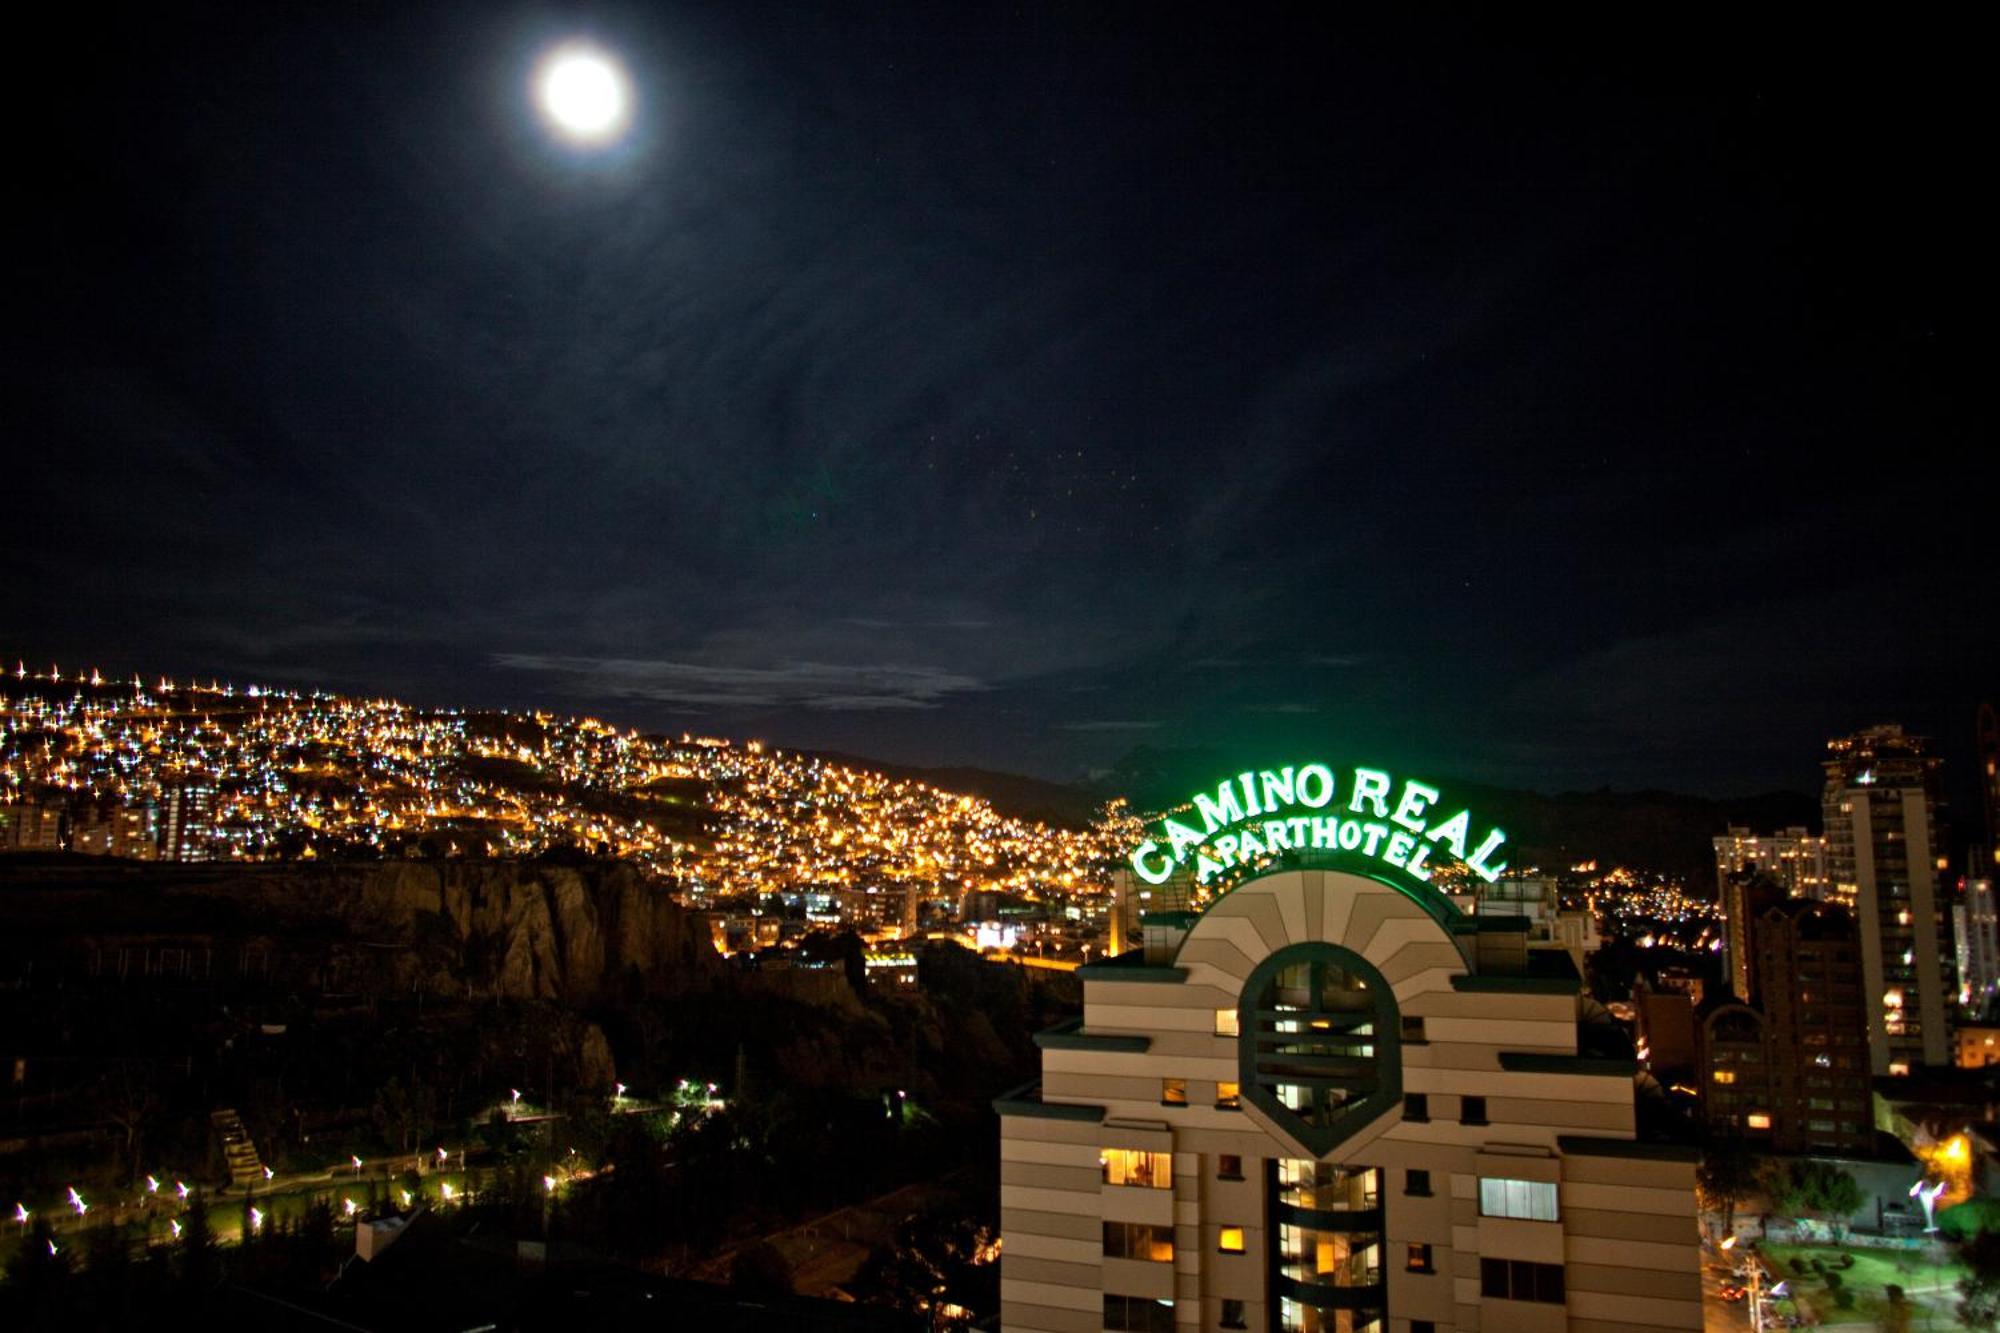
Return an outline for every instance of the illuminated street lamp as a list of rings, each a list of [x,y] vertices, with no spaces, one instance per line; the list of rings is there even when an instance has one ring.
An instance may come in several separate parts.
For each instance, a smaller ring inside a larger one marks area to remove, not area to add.
[[[1746,1256],[1746,1267],[1749,1279],[1748,1286],[1748,1299],[1750,1303],[1752,1333],[1763,1333],[1762,1295],[1761,1288],[1762,1269],[1760,1264],[1752,1257]],[[1719,1249],[1726,1252],[1732,1250],[1739,1239],[1733,1234],[1720,1241]]]
[[[146,1183],[147,1193],[152,1194],[157,1194],[160,1188],[160,1181],[155,1177],[149,1174],[146,1178]]]
[[[190,1193],[189,1187],[182,1181],[176,1181],[175,1188],[178,1197],[185,1201],[189,1197]]]
[[[249,1214],[252,1232],[260,1231],[264,1220],[264,1213],[259,1209],[252,1207]]]

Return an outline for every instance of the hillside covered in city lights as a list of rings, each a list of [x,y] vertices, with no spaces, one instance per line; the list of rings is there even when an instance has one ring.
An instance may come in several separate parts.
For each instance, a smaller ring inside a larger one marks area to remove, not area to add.
[[[432,709],[316,691],[29,669],[23,663],[0,679],[0,803],[63,819],[65,849],[145,859],[241,861],[342,858],[526,858],[566,852],[628,860],[685,898],[846,887],[887,889],[908,883],[952,893],[981,890],[1054,897],[1101,892],[1135,822],[1114,804],[1090,828],[1068,829],[1008,816],[983,799],[759,744],[707,737],[647,735],[594,719],[534,713]]]

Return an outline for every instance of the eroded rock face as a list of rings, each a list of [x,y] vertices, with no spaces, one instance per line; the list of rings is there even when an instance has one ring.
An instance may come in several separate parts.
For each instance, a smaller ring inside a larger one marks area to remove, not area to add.
[[[670,994],[710,982],[721,966],[699,923],[628,866],[613,862],[572,865],[495,861],[449,861],[231,867],[61,867],[10,878],[0,892],[0,930],[34,942],[38,959],[103,976],[108,958],[126,968],[172,950],[177,967],[201,966],[200,976],[228,985],[257,978],[299,991],[425,992],[457,996],[557,1000],[578,1006],[623,993]]]

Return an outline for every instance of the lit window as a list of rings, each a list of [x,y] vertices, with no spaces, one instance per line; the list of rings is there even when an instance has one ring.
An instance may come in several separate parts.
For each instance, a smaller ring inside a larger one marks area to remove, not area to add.
[[[1103,1227],[1103,1248],[1105,1257],[1171,1263],[1174,1257],[1171,1227],[1129,1222],[1104,1222]]]
[[[1186,1080],[1178,1078],[1162,1079],[1161,1102],[1166,1105],[1181,1106],[1188,1105]]]
[[[1240,1084],[1233,1082],[1218,1082],[1215,1103],[1217,1109],[1239,1109],[1241,1101]]]
[[[1239,1016],[1236,1008],[1224,1008],[1215,1010],[1214,1021],[1214,1032],[1218,1035],[1233,1037],[1239,1035]]]
[[[1116,1186],[1132,1186],[1168,1189],[1172,1186],[1171,1153],[1118,1149],[1101,1149],[1100,1156],[1104,1183]]]
[[[1745,1121],[1749,1129],[1768,1130],[1772,1127],[1772,1117],[1766,1113],[1757,1112],[1748,1114]]]
[[[1733,1084],[1737,1078],[1736,1071],[1724,1069],[1716,1069],[1712,1076],[1714,1082],[1720,1084]]]
[[[1222,1226],[1219,1232],[1218,1247],[1221,1252],[1239,1254],[1245,1251],[1244,1229],[1240,1226]]]
[[[1427,1243],[1409,1243],[1405,1270],[1410,1272],[1428,1274],[1434,1272],[1431,1245]]]
[[[1479,1182],[1480,1192],[1480,1213],[1485,1216],[1543,1221],[1558,1221],[1557,1188],[1554,1183],[1496,1178],[1481,1178]]]

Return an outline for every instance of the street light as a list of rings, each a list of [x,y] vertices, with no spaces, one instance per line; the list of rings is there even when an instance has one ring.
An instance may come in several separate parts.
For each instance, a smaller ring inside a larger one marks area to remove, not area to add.
[[[1763,1333],[1761,1278],[1761,1265],[1751,1256],[1746,1255],[1746,1267],[1749,1278],[1748,1297],[1750,1303],[1752,1333]],[[1733,1234],[1720,1241],[1719,1249],[1726,1252],[1732,1250],[1739,1239]]]

